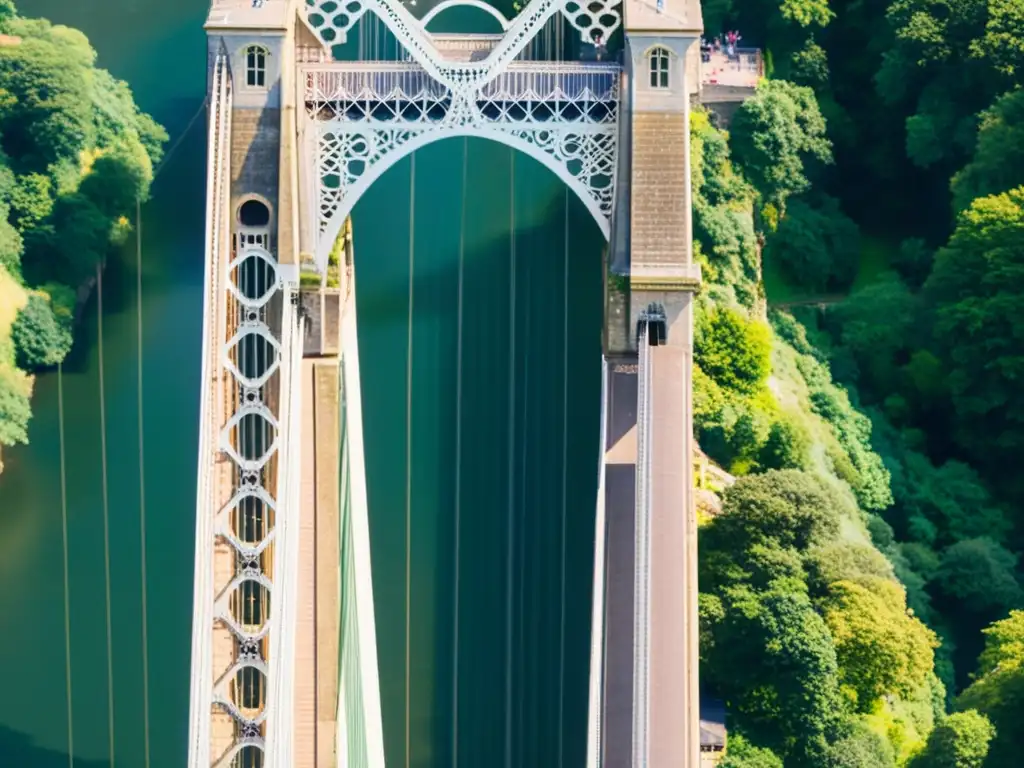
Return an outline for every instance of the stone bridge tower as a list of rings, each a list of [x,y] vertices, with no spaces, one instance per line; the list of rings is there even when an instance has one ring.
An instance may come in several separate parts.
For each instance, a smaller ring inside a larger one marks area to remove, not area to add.
[[[703,26],[699,0],[625,0],[625,81],[620,128],[619,184],[609,259],[610,271],[605,338],[607,355],[605,477],[606,553],[606,618],[602,768],[697,768],[700,759],[697,606],[697,551],[692,462],[692,370],[693,302],[702,278],[692,255],[689,115],[699,89],[699,41]],[[648,488],[648,647],[645,673],[636,663],[640,643],[635,625],[638,597],[631,577],[638,567],[638,446],[644,438],[637,422],[637,329],[643,312],[652,304],[664,309],[668,337],[651,351],[649,449],[646,472]],[[638,723],[637,677],[645,676],[646,726]],[[645,728],[641,748],[636,731]]]

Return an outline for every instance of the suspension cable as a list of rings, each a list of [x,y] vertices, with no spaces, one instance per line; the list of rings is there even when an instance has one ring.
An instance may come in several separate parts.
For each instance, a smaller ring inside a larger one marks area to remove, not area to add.
[[[68,752],[69,768],[74,767],[73,717],[72,694],[70,604],[69,555],[65,438],[62,362],[58,362],[58,411],[62,528],[65,647],[65,654],[68,730]]]
[[[457,315],[457,353],[456,410],[456,447],[454,525],[454,609],[453,670],[452,767],[458,768],[458,733],[459,615],[460,559],[462,424],[462,382],[463,346],[464,278],[468,166],[468,137],[464,137],[458,276]]]
[[[171,158],[180,146],[195,124],[201,114],[203,114],[209,102],[209,96],[206,96],[190,120],[185,129],[179,136],[171,147],[165,154],[160,162],[153,172],[151,183],[154,182],[159,175],[164,169]]]
[[[564,195],[563,282],[563,378],[562,463],[561,513],[560,608],[559,687],[558,734],[558,764],[560,768],[563,764],[564,742],[563,738],[564,708],[566,624],[566,579],[567,487],[568,425],[568,355],[569,333],[568,329],[569,231],[569,207],[568,188],[563,185]]]
[[[147,552],[145,472],[144,446],[143,369],[143,321],[142,298],[142,234],[141,199],[136,196],[137,330],[138,362],[137,372],[138,390],[138,428],[140,515],[140,572],[141,584],[143,692],[144,749],[146,768],[150,767],[149,666],[148,655]]]
[[[516,346],[515,323],[516,297],[516,237],[515,214],[515,165],[516,153],[510,150],[510,203],[509,207],[510,225],[510,270],[509,291],[510,309],[509,358],[508,453],[508,524],[506,610],[507,631],[506,644],[506,724],[505,757],[506,768],[511,768],[512,752],[512,685],[513,565],[515,541],[515,495],[513,491],[515,435],[515,366]]]
[[[406,562],[406,574],[405,703],[405,756],[406,768],[410,767],[410,725],[411,653],[411,510],[412,488],[411,466],[412,458],[412,385],[413,351],[414,287],[415,251],[415,188],[416,152],[411,156],[410,187],[409,238],[408,336],[407,353],[406,398]]]
[[[102,265],[98,262],[96,266],[98,303],[97,312],[99,375],[99,392],[103,512],[104,534],[105,585],[107,650],[108,715],[110,760],[111,768],[115,766],[114,709],[112,634],[111,607],[111,579],[110,556],[108,476],[107,455],[103,333],[103,302]]]

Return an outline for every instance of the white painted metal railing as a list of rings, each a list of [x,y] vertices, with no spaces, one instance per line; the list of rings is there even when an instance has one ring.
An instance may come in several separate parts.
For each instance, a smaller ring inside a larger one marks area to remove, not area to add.
[[[633,710],[633,757],[632,768],[649,768],[650,601],[650,567],[651,545],[650,535],[651,437],[653,429],[651,406],[651,348],[649,338],[649,325],[645,317],[640,323],[638,338],[638,375],[636,495],[635,511],[634,620]]]
[[[333,10],[337,5],[336,0],[313,0],[307,11],[307,20],[318,36],[328,45],[341,40],[367,10],[379,17],[410,56],[424,68],[431,77],[449,87],[457,101],[463,101],[469,92],[481,86],[506,68],[525,48],[553,15],[563,13],[588,44],[599,34],[605,41],[621,25],[620,0],[595,0],[591,7],[583,8],[573,0],[531,0],[509,25],[500,41],[485,59],[478,61],[454,62],[445,60],[421,21],[413,16],[402,3],[391,0],[353,0],[345,5],[346,12],[342,15]]]
[[[282,361],[280,387],[282,404],[279,422],[281,439],[277,494],[279,501],[276,519],[276,545],[274,562],[276,615],[270,638],[273,651],[271,655],[267,709],[273,721],[267,737],[266,768],[292,768],[294,752],[294,719],[295,663],[298,590],[298,563],[300,550],[302,414],[303,389],[301,385],[302,341],[304,334],[304,322],[299,319],[294,301],[298,297],[297,286],[286,285],[282,293],[281,349]]]
[[[605,581],[606,502],[605,498],[606,486],[605,458],[607,441],[608,383],[608,360],[602,357],[602,374],[598,477],[595,522],[594,571],[592,594],[592,615],[588,717],[588,728],[586,768],[600,768],[602,761],[602,723],[604,704],[603,696],[605,655]]]
[[[424,100],[450,103],[451,93],[446,85],[434,79],[418,64],[410,62],[333,62],[304,66],[306,111],[312,117],[319,116],[324,106],[347,102],[420,101]],[[474,92],[472,100],[477,102],[498,99],[511,101],[551,102],[584,100],[614,104],[618,102],[621,67],[613,63],[545,62],[523,61],[513,63]],[[615,114],[604,116],[600,122],[614,122]],[[431,122],[432,118],[424,116],[422,122]]]
[[[209,112],[207,183],[207,209],[204,280],[204,300],[196,512],[196,532],[191,665],[188,765],[205,767],[210,765],[210,736],[212,697],[212,655],[210,627],[213,621],[213,548],[216,505],[213,473],[220,423],[220,339],[217,335],[222,314],[224,255],[227,234],[223,230],[228,194],[228,143],[231,107],[230,77],[226,56],[220,53],[215,60]]]

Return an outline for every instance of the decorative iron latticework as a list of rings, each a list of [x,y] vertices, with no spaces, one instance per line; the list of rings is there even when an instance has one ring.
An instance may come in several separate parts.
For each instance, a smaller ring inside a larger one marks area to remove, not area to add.
[[[405,52],[404,61],[323,62],[302,67],[307,118],[307,148],[315,159],[316,253],[321,266],[342,222],[365,190],[390,166],[419,147],[451,136],[477,136],[502,142],[527,153],[554,171],[580,197],[607,237],[614,203],[621,68],[615,63],[517,60],[534,36],[559,12],[588,44],[601,43],[621,26],[619,0],[597,0],[582,4],[573,0],[532,0],[498,39],[483,46],[486,56],[477,60],[448,59],[459,36],[444,36],[442,49],[403,5],[391,0],[358,0],[342,5],[331,0],[307,0],[309,23],[327,46],[342,42],[355,23],[370,10],[380,18]],[[462,36],[471,41],[486,36]]]

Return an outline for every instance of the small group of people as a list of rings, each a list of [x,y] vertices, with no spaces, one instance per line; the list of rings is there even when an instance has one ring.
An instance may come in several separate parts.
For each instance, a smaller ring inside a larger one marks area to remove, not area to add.
[[[731,30],[722,35],[715,36],[710,42],[704,38],[701,39],[701,48],[702,60],[706,63],[711,61],[712,54],[718,55],[724,53],[731,62],[738,58],[738,45],[742,37],[736,30]]]

